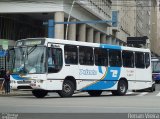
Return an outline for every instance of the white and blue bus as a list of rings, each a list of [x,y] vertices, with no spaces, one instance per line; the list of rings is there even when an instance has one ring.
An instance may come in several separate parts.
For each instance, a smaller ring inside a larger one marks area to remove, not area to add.
[[[75,91],[83,91],[87,92],[92,96],[100,96],[103,91],[111,91],[113,95],[125,95],[128,89],[129,90],[153,89],[152,82],[151,55],[150,49],[145,49],[104,44],[82,42],[76,41],[65,40],[46,38],[30,38],[28,39],[18,40],[13,51],[14,55],[13,66],[13,73],[11,76],[11,87],[20,89],[31,88],[34,96],[38,98],[42,98],[46,96],[48,92],[56,92],[62,97],[69,97],[73,95]],[[21,84],[16,83],[21,81]]]

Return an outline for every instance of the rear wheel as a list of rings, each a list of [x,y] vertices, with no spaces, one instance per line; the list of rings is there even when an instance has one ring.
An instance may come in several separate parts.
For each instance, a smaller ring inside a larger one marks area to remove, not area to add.
[[[44,98],[48,93],[48,91],[44,90],[36,89],[38,90],[33,90],[32,93],[35,97],[40,98]]]
[[[98,90],[94,90],[92,91],[88,91],[89,95],[92,96],[100,96],[102,92],[101,90],[96,91]]]
[[[155,91],[155,84],[152,84],[152,88],[151,86],[149,90],[151,92]]]
[[[112,92],[113,95],[117,95],[121,96],[125,95],[127,91],[127,87],[128,87],[126,82],[124,80],[120,80],[118,84],[118,89],[113,91]]]
[[[73,95],[74,91],[74,85],[72,81],[68,80],[66,80],[65,82],[64,80],[63,86],[61,91],[58,91],[58,94],[62,97],[71,97]]]

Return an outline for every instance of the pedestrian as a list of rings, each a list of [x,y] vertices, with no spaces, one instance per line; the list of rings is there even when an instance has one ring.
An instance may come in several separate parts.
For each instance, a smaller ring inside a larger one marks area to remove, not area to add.
[[[10,92],[10,72],[11,71],[7,70],[5,75],[4,76],[4,84],[5,90],[5,94],[9,94]]]

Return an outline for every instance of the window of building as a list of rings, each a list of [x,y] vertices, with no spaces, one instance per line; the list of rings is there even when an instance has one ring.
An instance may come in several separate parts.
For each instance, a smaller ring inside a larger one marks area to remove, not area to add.
[[[64,47],[65,61],[66,64],[78,64],[78,53],[77,46],[71,45],[65,45]]]
[[[145,68],[144,59],[144,53],[140,52],[136,52],[135,55],[135,64],[136,68]]]
[[[150,65],[150,54],[149,53],[145,53],[145,65],[147,69]]]
[[[79,63],[82,65],[93,65],[94,64],[93,53],[93,48],[89,47],[81,46],[79,48]]]
[[[123,51],[122,53],[123,65],[124,67],[133,68],[134,66],[134,53],[130,51]]]
[[[121,51],[117,50],[109,50],[109,63],[111,67],[121,67],[122,66],[121,57]]]
[[[97,48],[96,47],[94,51],[95,59],[95,65],[100,66],[108,66],[108,53],[107,49]]]

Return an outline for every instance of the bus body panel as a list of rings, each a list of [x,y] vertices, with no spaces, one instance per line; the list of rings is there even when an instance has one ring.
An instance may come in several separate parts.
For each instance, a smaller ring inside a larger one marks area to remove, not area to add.
[[[30,84],[32,80],[46,80],[47,78],[46,79],[46,74],[22,74],[24,75],[20,74],[22,75],[18,74],[11,74],[10,77],[11,82],[10,85],[11,89],[15,90],[18,89],[24,89],[22,88],[27,89],[30,87],[31,88]]]
[[[150,53],[150,49],[130,48],[132,47],[117,46],[105,44],[91,43],[72,41],[56,39],[45,38],[44,46],[48,47],[52,47],[53,46],[58,47],[62,49],[63,59],[63,65],[60,71],[55,73],[47,73],[40,76],[39,78],[35,78],[30,74],[28,74],[28,76],[32,76],[31,79],[33,79],[30,84],[33,89],[40,89],[53,91],[62,90],[62,88],[64,81],[67,77],[72,78],[76,81],[76,90],[82,91],[97,90],[117,90],[119,80],[124,79],[126,79],[128,84],[128,89],[131,90],[143,89],[146,88],[151,87],[152,83],[151,70],[151,65],[147,68],[140,69],[133,67],[134,68],[120,67],[103,66],[89,65],[80,65],[79,63],[74,65],[72,64],[65,64],[64,47],[65,45],[69,45],[82,46],[93,47],[94,50],[94,48],[111,49],[118,50],[122,52],[123,50],[137,52]]]

